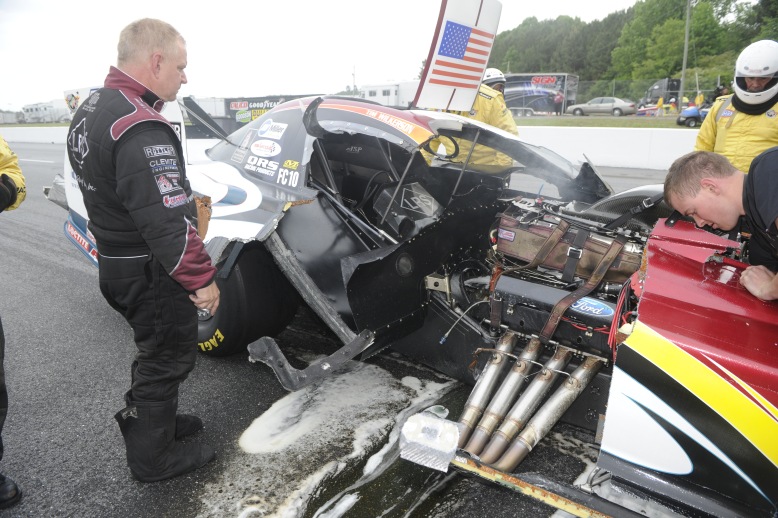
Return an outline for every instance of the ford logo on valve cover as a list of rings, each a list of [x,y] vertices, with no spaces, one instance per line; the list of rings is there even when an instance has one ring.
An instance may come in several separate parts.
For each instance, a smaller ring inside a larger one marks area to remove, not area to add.
[[[584,297],[574,303],[571,307],[571,309],[583,314],[595,315],[605,317],[609,317],[614,315],[614,309],[598,300],[586,297]]]

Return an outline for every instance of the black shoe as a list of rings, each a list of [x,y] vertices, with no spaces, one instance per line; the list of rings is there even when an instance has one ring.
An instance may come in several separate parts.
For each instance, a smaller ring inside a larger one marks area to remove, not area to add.
[[[0,475],[0,509],[11,507],[20,501],[22,497],[22,492],[13,480],[1,474]]]

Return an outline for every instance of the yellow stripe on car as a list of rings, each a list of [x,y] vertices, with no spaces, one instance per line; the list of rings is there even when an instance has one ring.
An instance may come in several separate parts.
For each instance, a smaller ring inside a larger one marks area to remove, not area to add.
[[[637,322],[633,332],[625,342],[628,346],[664,371],[725,419],[769,459],[778,467],[778,422],[776,409],[755,389],[742,380],[733,377],[740,387],[762,404],[764,408],[699,360],[643,323]]]

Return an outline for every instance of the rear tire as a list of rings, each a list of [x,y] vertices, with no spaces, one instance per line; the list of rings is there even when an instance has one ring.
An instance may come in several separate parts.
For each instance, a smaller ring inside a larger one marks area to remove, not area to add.
[[[613,116],[617,116],[618,117],[623,115],[622,109],[616,108],[612,111]]]
[[[696,127],[698,125],[698,121],[695,119],[687,119],[685,123],[686,126],[692,128]]]
[[[245,352],[248,344],[263,336],[274,336],[283,330],[295,315],[300,299],[298,294],[273,261],[272,256],[260,243],[242,251],[232,271],[226,280],[217,277],[216,281],[220,291],[220,304],[216,313],[208,319],[198,321],[198,350],[205,355],[220,357]]]

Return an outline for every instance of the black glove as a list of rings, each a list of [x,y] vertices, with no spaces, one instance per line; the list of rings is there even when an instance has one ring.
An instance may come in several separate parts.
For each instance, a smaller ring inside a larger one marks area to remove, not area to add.
[[[17,190],[16,185],[12,179],[6,174],[2,174],[0,177],[0,212],[4,211],[5,209],[14,204],[17,198]]]

